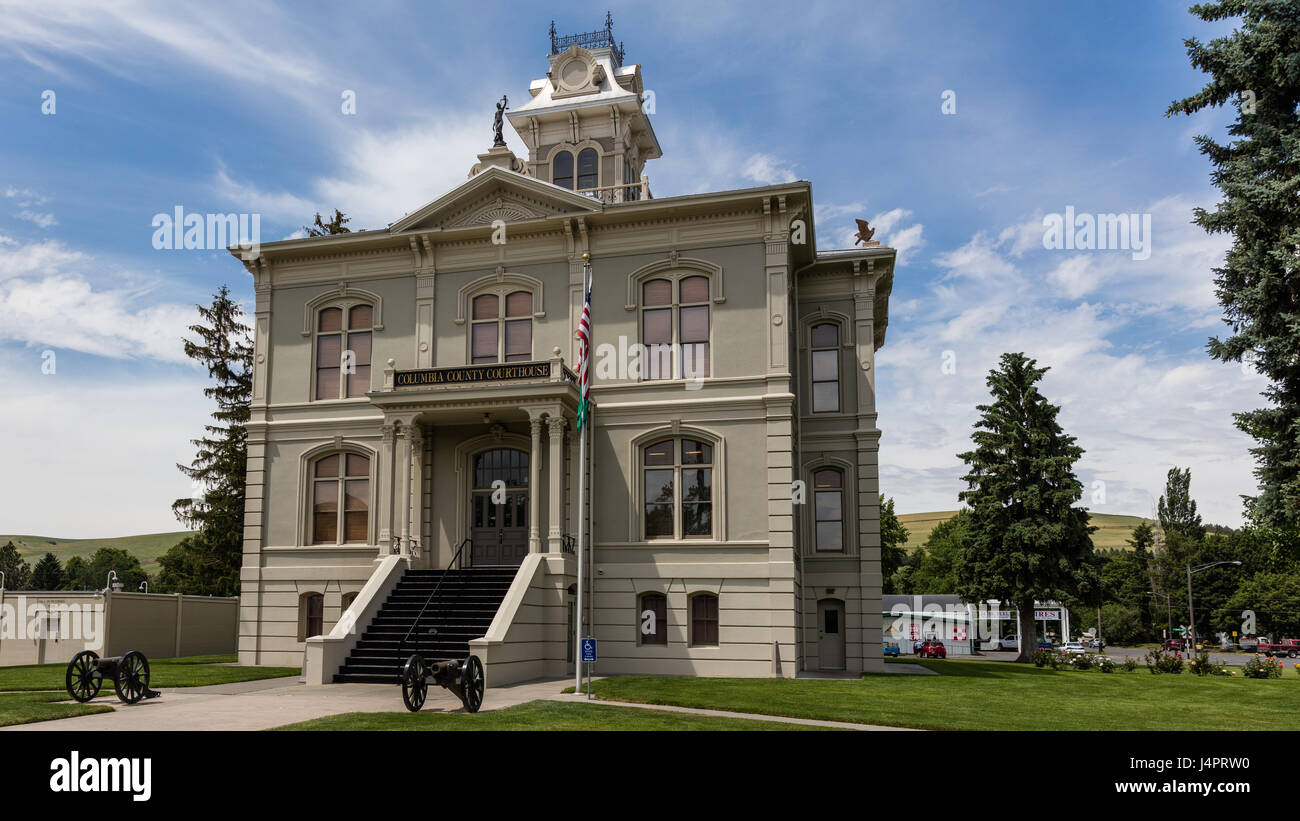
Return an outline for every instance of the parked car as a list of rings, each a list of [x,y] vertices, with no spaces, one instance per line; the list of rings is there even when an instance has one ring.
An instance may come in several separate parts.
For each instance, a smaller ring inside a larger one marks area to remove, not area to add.
[[[1105,646],[1103,640],[1094,638],[1087,643],[1087,646],[1094,650],[1103,650]]]
[[[946,658],[946,649],[943,642],[935,640],[927,640],[922,645],[918,655],[924,658]]]
[[[1000,648],[1003,650],[1019,650],[1019,636],[1004,636],[999,640]]]
[[[886,657],[896,657],[900,656],[900,648],[897,642],[884,642],[883,647],[883,655]]]
[[[1062,644],[1060,649],[1063,654],[1070,655],[1081,655],[1090,651],[1084,647],[1083,642],[1075,641],[1070,641]]]
[[[1040,637],[1037,641],[1036,647],[1039,649],[1051,650],[1053,647],[1051,640],[1047,638]]]
[[[1164,642],[1162,649],[1167,652],[1183,652],[1185,649],[1185,642],[1181,640],[1169,639]]]
[[[1259,641],[1256,648],[1256,652],[1263,652],[1267,657],[1282,656],[1286,656],[1290,658],[1295,658],[1300,651],[1300,640],[1292,639],[1283,639],[1276,642],[1267,642],[1263,640]]]

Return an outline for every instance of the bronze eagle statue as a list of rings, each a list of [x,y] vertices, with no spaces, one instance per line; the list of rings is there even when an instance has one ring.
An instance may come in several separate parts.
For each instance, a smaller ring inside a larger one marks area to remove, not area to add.
[[[875,233],[875,229],[871,228],[866,220],[855,219],[859,230],[856,235],[855,246],[860,243],[865,244],[871,240]]]

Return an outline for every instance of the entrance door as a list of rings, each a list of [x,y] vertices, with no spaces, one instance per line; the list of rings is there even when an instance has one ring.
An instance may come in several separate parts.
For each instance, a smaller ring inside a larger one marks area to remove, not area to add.
[[[818,633],[819,639],[818,650],[821,670],[845,670],[844,602],[832,599],[818,601]]]
[[[509,448],[500,448],[479,453],[473,457],[473,485],[470,501],[471,564],[475,566],[518,565],[528,553],[529,456],[525,451]]]

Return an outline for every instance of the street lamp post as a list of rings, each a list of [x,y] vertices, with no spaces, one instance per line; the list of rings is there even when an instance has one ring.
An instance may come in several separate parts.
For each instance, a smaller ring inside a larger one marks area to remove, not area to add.
[[[1188,653],[1194,653],[1196,649],[1196,630],[1193,605],[1192,574],[1218,566],[1225,565],[1241,566],[1242,562],[1234,560],[1230,561],[1225,560],[1210,563],[1193,568],[1188,561],[1187,568],[1187,583],[1191,640]]]

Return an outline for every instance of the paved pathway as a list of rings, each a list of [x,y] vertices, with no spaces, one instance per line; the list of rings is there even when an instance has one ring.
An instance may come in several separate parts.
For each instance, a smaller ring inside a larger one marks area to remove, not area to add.
[[[912,731],[912,728],[905,728],[844,722],[808,719],[751,713],[744,713],[667,705],[659,705],[595,699],[588,702],[585,695],[561,694],[549,697],[549,700],[605,704],[671,712],[687,713],[697,715],[765,721],[779,723],[815,726],[846,730],[869,731]]]
[[[160,698],[141,701],[135,705],[123,705],[110,695],[96,700],[115,707],[112,712],[0,728],[0,732],[12,731],[261,730],[346,712],[405,712],[397,685],[376,684],[339,684],[307,687],[296,677],[166,690]],[[490,711],[536,700],[588,703],[585,695],[562,694],[572,678],[535,681],[488,689],[482,710]],[[597,703],[643,709],[854,730],[899,730],[904,728],[681,707],[600,700],[591,701]],[[463,709],[460,700],[442,687],[430,686],[424,712],[454,712]]]
[[[135,705],[122,705],[111,694],[97,698],[95,703],[106,703],[116,708],[111,712],[0,728],[0,731],[193,730],[262,730],[345,712],[405,712],[398,686],[380,684],[339,684],[307,687],[296,677],[198,687],[165,689],[160,698],[141,701]],[[554,695],[569,683],[567,679],[531,682],[488,690],[482,710],[494,710]],[[460,700],[442,687],[430,686],[424,711],[455,711],[463,709]]]

